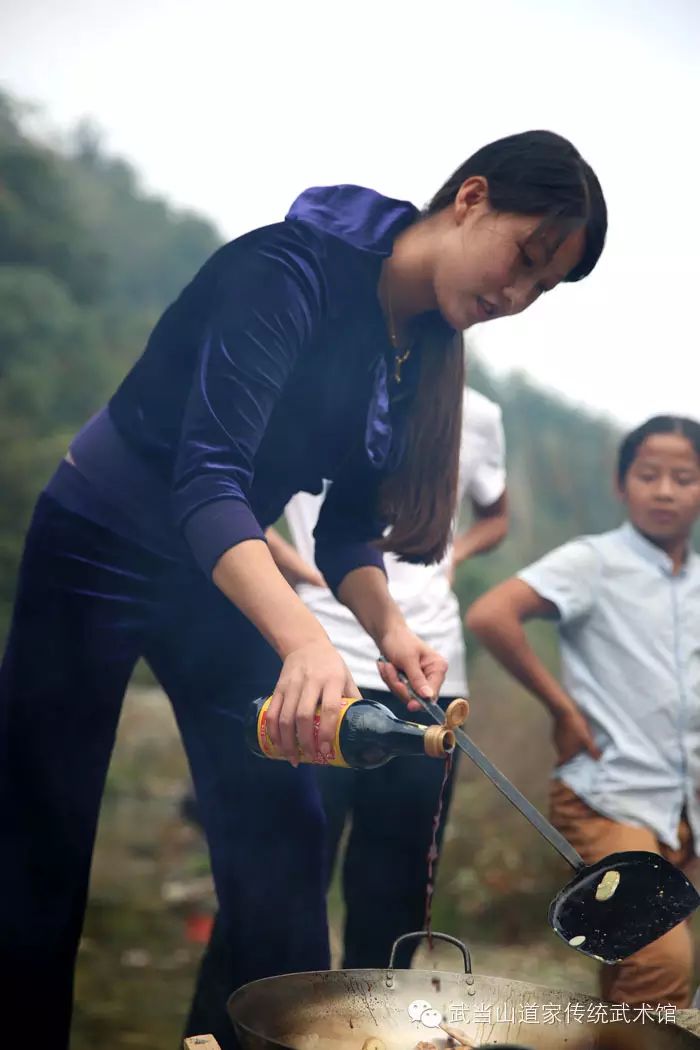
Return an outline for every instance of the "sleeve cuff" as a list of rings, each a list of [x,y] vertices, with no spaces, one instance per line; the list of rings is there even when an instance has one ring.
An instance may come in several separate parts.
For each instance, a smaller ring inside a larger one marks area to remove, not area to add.
[[[480,506],[485,507],[493,505],[504,493],[506,486],[506,474],[504,469],[495,467],[489,467],[477,472],[470,487],[470,495]]]
[[[210,578],[218,560],[225,551],[243,541],[251,539],[265,540],[264,532],[248,504],[236,499],[224,498],[203,505],[193,512],[184,524],[184,535],[195,559],[206,575]]]
[[[556,606],[560,622],[568,621],[572,613],[565,595],[550,581],[540,575],[535,568],[530,567],[517,572],[516,577],[527,584],[543,599],[550,602]]]
[[[315,554],[316,563],[333,594],[337,597],[338,588],[347,574],[355,569],[367,566],[375,566],[387,575],[382,554],[378,549],[365,542],[355,542],[333,543],[317,542]]]

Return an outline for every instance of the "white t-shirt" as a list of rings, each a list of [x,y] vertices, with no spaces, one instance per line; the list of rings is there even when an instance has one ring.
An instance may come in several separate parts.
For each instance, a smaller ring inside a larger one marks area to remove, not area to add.
[[[451,546],[441,563],[427,566],[401,562],[391,552],[384,555],[390,591],[400,608],[411,630],[447,659],[449,669],[441,692],[447,696],[466,695],[467,689],[465,648],[458,602],[448,583],[452,552]],[[505,489],[505,441],[500,406],[474,390],[466,388],[464,403],[458,489],[459,505],[467,496],[483,507],[499,500]],[[337,601],[328,589],[301,583],[297,592],[321,623],[348,666],[359,688],[386,689],[377,669],[378,649],[348,608]],[[301,492],[290,501],[284,512],[295,546],[305,560],[314,565],[314,544],[313,533],[324,496]]]

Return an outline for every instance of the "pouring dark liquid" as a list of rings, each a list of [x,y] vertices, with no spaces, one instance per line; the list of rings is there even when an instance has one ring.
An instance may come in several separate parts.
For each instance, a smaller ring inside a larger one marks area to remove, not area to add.
[[[428,870],[426,888],[424,923],[424,928],[427,932],[429,950],[433,952],[432,923],[432,905],[434,889],[434,881],[433,876],[435,864],[439,856],[438,835],[443,808],[445,791],[452,768],[453,753],[448,753],[445,758],[444,772],[435,815],[433,819],[432,840],[427,856],[428,864]]]

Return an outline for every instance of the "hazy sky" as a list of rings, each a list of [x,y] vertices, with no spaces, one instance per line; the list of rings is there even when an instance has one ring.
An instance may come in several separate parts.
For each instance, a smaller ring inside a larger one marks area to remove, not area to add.
[[[247,3],[201,0],[0,0],[0,84],[42,106],[48,123],[63,130],[85,116],[102,127],[106,147],[134,162],[147,188],[211,217],[227,237],[282,217],[292,199],[306,186],[353,181],[421,205],[468,154],[497,136],[534,127],[548,127],[570,137],[599,174],[609,204],[610,228],[607,248],[595,273],[582,284],[559,288],[522,316],[474,328],[472,339],[494,369],[523,368],[547,385],[631,424],[662,410],[700,416],[700,342],[696,317],[700,270],[699,190],[700,0],[430,0],[423,3],[389,0],[260,0]]]

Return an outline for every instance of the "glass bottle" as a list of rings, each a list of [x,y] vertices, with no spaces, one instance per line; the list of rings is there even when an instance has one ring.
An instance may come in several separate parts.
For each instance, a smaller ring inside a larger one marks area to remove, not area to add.
[[[398,718],[382,704],[373,700],[344,698],[335,733],[334,745],[329,759],[325,760],[318,748],[318,736],[320,717],[320,703],[314,719],[314,737],[316,744],[314,764],[360,769],[372,769],[383,765],[395,757],[426,755],[442,759],[454,749],[455,739],[451,729],[441,725],[426,726]],[[267,732],[266,721],[270,697],[261,697],[252,703],[246,719],[245,732],[247,744],[252,751],[262,757],[273,759],[285,759],[272,743]],[[300,762],[309,762],[299,747]]]

